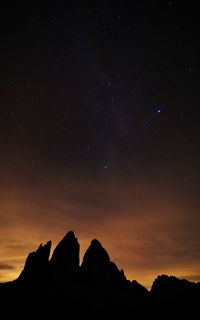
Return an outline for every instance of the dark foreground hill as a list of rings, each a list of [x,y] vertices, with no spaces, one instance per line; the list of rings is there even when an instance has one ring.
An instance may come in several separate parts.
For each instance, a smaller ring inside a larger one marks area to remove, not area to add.
[[[83,318],[94,319],[113,319],[117,318],[128,319],[181,319],[184,315],[191,319],[199,315],[200,303],[200,284],[196,284],[188,281],[166,276],[159,276],[154,282],[150,292],[136,281],[130,281],[126,279],[123,270],[119,270],[115,263],[111,261],[108,254],[99,241],[94,239],[91,243],[84,256],[82,264],[79,263],[79,244],[77,239],[72,231],[69,231],[56,247],[50,260],[49,259],[51,247],[51,241],[44,245],[40,245],[36,252],[33,252],[28,255],[24,268],[19,277],[14,281],[0,285],[0,314],[2,319],[79,319]]]

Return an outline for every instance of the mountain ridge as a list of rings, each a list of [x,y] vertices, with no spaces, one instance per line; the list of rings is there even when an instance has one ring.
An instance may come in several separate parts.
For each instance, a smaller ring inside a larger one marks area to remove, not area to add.
[[[56,316],[62,313],[66,305],[70,315],[79,318],[82,313],[86,315],[98,314],[103,316],[106,314],[119,316],[119,314],[129,316],[134,311],[142,319],[150,318],[154,319],[159,318],[161,310],[169,309],[168,316],[173,319],[172,314],[186,314],[191,308],[195,311],[200,299],[200,285],[186,280],[182,280],[172,276],[162,275],[158,276],[154,281],[150,291],[135,280],[131,281],[126,278],[123,270],[119,270],[117,266],[110,258],[106,250],[97,239],[93,239],[90,244],[83,257],[82,263],[80,263],[80,245],[73,231],[69,231],[58,244],[50,257],[51,245],[51,240],[44,244],[40,244],[37,250],[29,253],[22,271],[18,278],[12,282],[0,284],[0,306],[5,307],[8,311],[10,303],[18,308],[22,301],[24,302],[25,314],[23,308],[19,311],[26,316],[28,311],[33,309],[37,317],[40,309],[45,315],[40,317],[46,319],[47,314],[50,319],[54,319],[53,314]],[[53,301],[52,308],[52,314],[49,310],[49,301]]]

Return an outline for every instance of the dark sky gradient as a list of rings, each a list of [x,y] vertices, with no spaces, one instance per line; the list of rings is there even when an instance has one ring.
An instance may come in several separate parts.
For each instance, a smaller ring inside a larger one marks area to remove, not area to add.
[[[32,1],[1,7],[0,96],[0,204],[0,282],[14,278],[20,271],[28,251],[35,250],[38,242],[51,239],[57,241],[70,229],[74,230],[81,242],[83,252],[93,237],[97,237],[108,250],[112,258],[122,267],[129,278],[139,280],[148,287],[158,273],[169,273],[199,281],[200,254],[199,169],[200,158],[199,145],[200,134],[199,119],[200,86],[199,39],[199,17],[196,2],[166,1]]]

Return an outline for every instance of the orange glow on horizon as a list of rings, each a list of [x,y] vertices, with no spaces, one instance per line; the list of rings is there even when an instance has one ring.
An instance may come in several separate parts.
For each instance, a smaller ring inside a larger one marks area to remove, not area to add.
[[[119,268],[123,269],[128,279],[138,281],[149,289],[154,279],[160,274],[166,274],[190,278],[194,281],[199,281],[199,271],[200,258],[198,254],[198,224],[193,223],[188,213],[186,203],[177,202],[170,194],[156,188],[152,190],[146,182],[125,183],[121,178],[113,184],[107,181],[99,180],[95,186],[85,182],[79,183],[71,178],[65,179],[55,178],[46,186],[30,186],[18,185],[2,189],[0,230],[1,234],[0,244],[0,283],[15,279],[20,273],[29,252],[36,250],[40,243],[45,243],[51,239],[53,243],[51,253],[57,244],[69,230],[73,230],[80,243],[80,260],[93,238],[97,238],[109,253],[111,260],[115,262]],[[193,230],[192,235],[189,229]],[[190,211],[190,215],[195,214]]]

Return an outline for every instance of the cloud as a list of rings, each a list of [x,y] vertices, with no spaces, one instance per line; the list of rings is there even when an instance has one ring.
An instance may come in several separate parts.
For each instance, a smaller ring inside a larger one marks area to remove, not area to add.
[[[0,262],[0,270],[12,270],[16,268],[12,265],[10,265],[3,263]]]
[[[1,236],[0,243],[0,259],[5,261],[5,265],[10,266],[11,261],[6,259],[24,257],[16,263],[18,270],[22,269],[25,259],[29,252],[37,249],[39,243],[53,240],[53,248],[69,229],[74,230],[81,246],[81,256],[85,251],[93,237],[100,240],[112,259],[124,270],[129,279],[135,279],[143,283],[144,279],[149,285],[158,274],[164,273],[180,275],[185,274],[192,275],[197,273],[200,261],[199,234],[200,219],[197,215],[195,207],[190,206],[190,212],[187,205],[191,202],[188,198],[188,193],[183,193],[172,186],[157,185],[157,181],[143,181],[136,179],[132,181],[112,178],[112,182],[103,178],[96,179],[89,183],[89,179],[78,179],[64,176],[62,177],[53,177],[46,183],[42,182],[38,184],[31,180],[31,185],[25,183],[15,186],[13,180],[11,186],[3,188],[4,194],[1,200],[0,225]],[[5,277],[11,279],[11,270],[4,268]],[[16,273],[12,273],[12,279],[16,278]]]
[[[178,278],[185,279],[186,279],[193,282],[200,282],[200,274],[195,274],[197,275],[187,275],[181,276]]]
[[[200,282],[200,274],[191,274],[193,275],[180,276],[180,278],[183,278],[189,280],[189,281]]]

